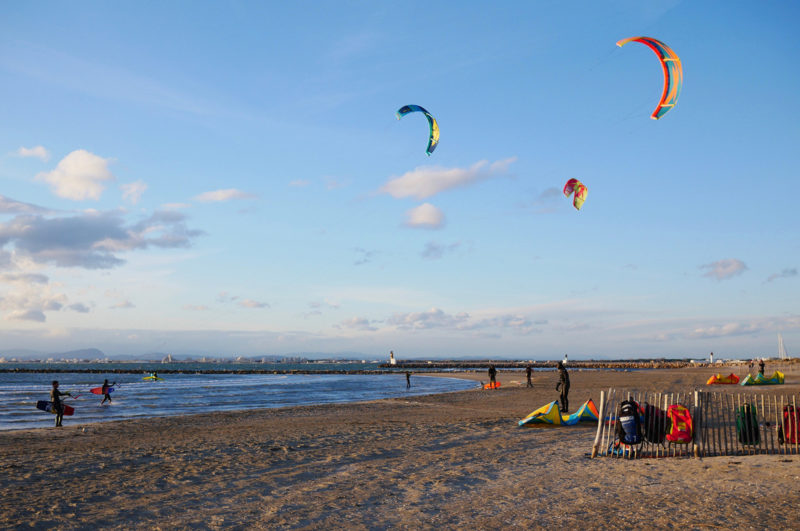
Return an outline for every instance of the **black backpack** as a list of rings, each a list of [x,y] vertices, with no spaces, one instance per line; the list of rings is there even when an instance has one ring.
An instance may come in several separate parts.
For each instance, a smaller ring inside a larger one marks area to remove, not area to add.
[[[630,445],[639,445],[642,441],[642,436],[641,421],[639,413],[639,404],[630,399],[621,402],[617,413],[616,432],[617,437],[622,443]]]
[[[663,410],[656,406],[645,402],[644,407],[644,438],[649,442],[656,444],[662,444],[669,429],[669,422]]]

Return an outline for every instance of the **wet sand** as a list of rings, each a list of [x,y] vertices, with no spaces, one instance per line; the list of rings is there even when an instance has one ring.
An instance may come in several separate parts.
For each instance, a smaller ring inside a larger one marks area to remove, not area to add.
[[[554,372],[536,372],[533,389],[526,389],[524,372],[500,372],[501,390],[470,390],[451,394],[340,405],[314,406],[128,421],[86,425],[68,417],[63,428],[0,432],[0,528],[69,529],[191,528],[196,529],[450,529],[570,527],[588,529],[604,527],[796,529],[800,493],[800,456],[758,456],[625,460],[588,458],[596,429],[594,424],[567,428],[517,428],[517,421],[534,409],[556,398]],[[570,401],[573,410],[590,397],[599,402],[600,390],[612,387],[662,391],[700,389],[713,371],[705,368],[624,372],[572,371]],[[786,386],[758,387],[759,392],[798,395],[800,374],[789,371]],[[459,377],[487,380],[482,373],[463,373]]]

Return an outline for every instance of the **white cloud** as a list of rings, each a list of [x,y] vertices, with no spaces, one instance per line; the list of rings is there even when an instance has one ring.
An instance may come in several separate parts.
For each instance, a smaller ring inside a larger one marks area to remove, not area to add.
[[[194,197],[193,200],[200,202],[223,202],[233,200],[253,199],[255,196],[237,189],[221,189],[219,190],[211,191],[200,194]]]
[[[379,191],[383,193],[387,193],[396,198],[413,197],[417,199],[425,199],[446,190],[465,186],[500,175],[506,172],[510,164],[516,161],[516,156],[491,163],[485,160],[480,161],[467,168],[444,168],[436,166],[425,166],[419,167],[401,176],[389,180]]]
[[[708,269],[704,276],[715,278],[719,280],[727,279],[740,274],[747,270],[747,266],[741,261],[737,259],[724,259],[700,266],[701,269]]]
[[[47,149],[40,145],[31,148],[21,147],[17,150],[17,155],[21,157],[31,157],[38,158],[43,161],[49,160],[50,155]]]
[[[438,229],[444,226],[444,215],[442,211],[430,203],[425,203],[406,212],[406,219],[405,226],[415,228]]]
[[[298,179],[289,182],[289,186],[296,187],[305,187],[309,186],[310,182],[308,180],[302,179]]]
[[[127,200],[134,205],[137,204],[142,195],[148,188],[147,184],[140,180],[131,183],[123,184],[119,187],[123,190],[123,199]]]
[[[111,309],[128,309],[135,308],[135,306],[132,302],[128,300],[124,300],[109,307]]]
[[[38,174],[36,179],[45,181],[49,183],[53,192],[60,197],[75,200],[83,200],[88,199],[99,200],[104,188],[103,182],[115,179],[107,166],[112,159],[105,159],[80,148],[72,152],[62,159],[54,170]]]

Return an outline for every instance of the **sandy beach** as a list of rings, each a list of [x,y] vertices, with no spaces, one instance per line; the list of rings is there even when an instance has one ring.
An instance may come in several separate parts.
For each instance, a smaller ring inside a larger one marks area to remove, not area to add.
[[[592,424],[568,428],[517,428],[517,421],[534,409],[556,398],[554,372],[534,374],[534,389],[526,389],[523,371],[499,373],[503,387],[497,391],[472,390],[448,394],[352,404],[301,407],[90,424],[67,417],[64,429],[45,428],[0,433],[0,528],[68,529],[181,529],[396,529],[563,528],[721,528],[796,529],[800,481],[800,456],[767,455],[730,457],[623,460],[588,457],[597,426]],[[570,402],[574,410],[588,397],[598,401],[601,389],[612,387],[662,391],[699,389],[714,370],[700,368],[625,372],[573,371]],[[786,385],[758,388],[760,392],[798,395],[800,377],[789,372]],[[484,373],[462,373],[457,376],[486,381]]]

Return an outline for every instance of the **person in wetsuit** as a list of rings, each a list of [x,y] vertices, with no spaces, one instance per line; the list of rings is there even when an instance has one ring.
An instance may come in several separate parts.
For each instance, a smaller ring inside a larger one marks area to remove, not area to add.
[[[496,368],[492,365],[491,365],[488,370],[488,374],[490,382],[490,388],[493,388],[492,389],[496,387],[496,372],[497,374]]]
[[[50,392],[50,400],[53,405],[52,407],[56,414],[55,427],[62,427],[62,422],[64,410],[63,404],[61,400],[61,396],[71,396],[69,392],[64,393],[58,389],[59,385],[59,381],[52,381],[52,388]]]
[[[765,365],[763,358],[759,361],[759,373],[762,375],[764,375]]]
[[[570,386],[570,381],[568,373],[562,362],[558,362],[557,366],[559,373],[559,381],[555,387],[558,392],[560,387],[560,394],[561,408],[563,413],[568,413],[569,410],[568,405],[568,394]]]
[[[101,405],[103,405],[107,399],[110,404],[112,401],[110,394],[109,388],[114,386],[117,383],[115,381],[113,384],[109,384],[107,379],[105,379],[103,384],[102,387],[102,393],[104,396],[103,400],[101,401]]]
[[[410,378],[411,374],[412,373],[408,371],[405,373],[406,377],[407,388],[410,388],[411,386]]]
[[[529,363],[526,368],[527,385],[528,389],[533,387],[532,380],[532,373],[533,371],[531,366]]]

